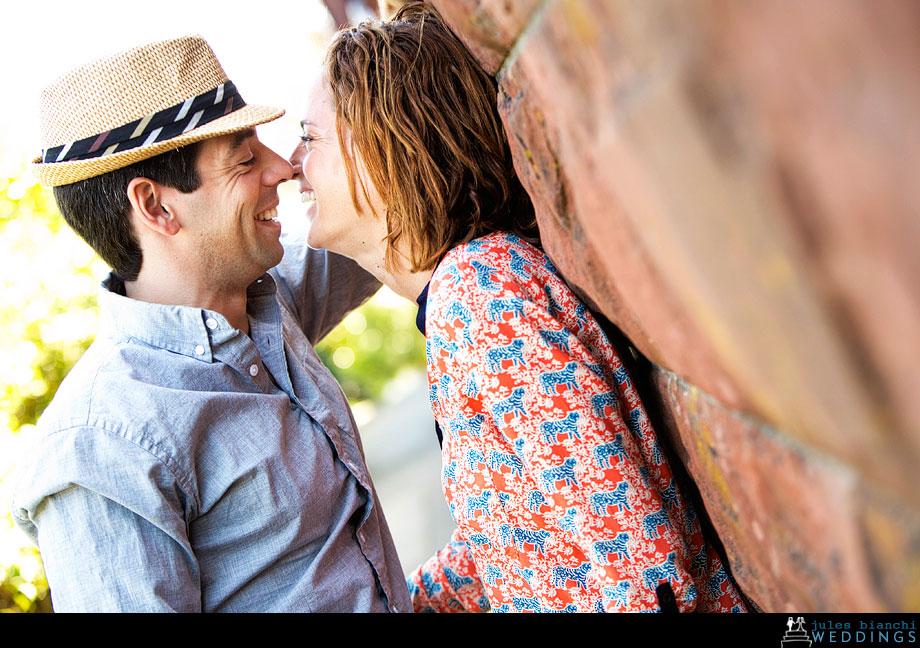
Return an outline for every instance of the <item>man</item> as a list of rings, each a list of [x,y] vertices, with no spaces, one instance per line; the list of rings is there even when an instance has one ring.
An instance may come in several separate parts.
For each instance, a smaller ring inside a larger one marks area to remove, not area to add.
[[[343,394],[312,348],[348,311],[369,297],[380,284],[343,258],[279,238],[277,186],[292,177],[292,166],[260,143],[253,127],[281,116],[284,111],[245,104],[204,41],[196,37],[151,44],[76,69],[42,94],[43,155],[33,166],[40,181],[53,187],[64,218],[114,268],[100,297],[101,321],[99,336],[61,386],[44,415],[15,488],[13,510],[18,523],[40,546],[56,611],[411,611],[401,567],[367,471],[356,427]]]

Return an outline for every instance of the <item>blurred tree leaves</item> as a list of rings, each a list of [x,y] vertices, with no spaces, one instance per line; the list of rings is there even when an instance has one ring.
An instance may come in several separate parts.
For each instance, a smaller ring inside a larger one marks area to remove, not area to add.
[[[0,178],[0,261],[2,288],[0,295],[0,358],[0,450],[0,612],[51,612],[51,600],[38,553],[15,528],[9,513],[9,490],[17,446],[29,433],[66,374],[90,344],[96,332],[98,317],[97,290],[108,269],[89,247],[70,230],[59,214],[50,191],[23,179]],[[334,329],[316,348],[319,355],[337,378],[350,401],[357,405],[381,400],[393,378],[408,369],[419,371],[425,367],[424,340],[414,326],[415,306],[384,289]]]
[[[360,308],[352,313],[316,347],[317,353],[339,382],[350,402],[379,401],[384,397],[386,387],[399,373],[407,368],[421,370],[425,367],[425,342],[415,325],[416,306],[383,288],[379,293]]]
[[[87,347],[95,333],[98,311],[96,296],[98,281],[106,273],[105,265],[65,224],[58,214],[50,192],[36,185],[20,188],[15,180],[0,190],[0,263],[2,267],[2,290],[0,300],[0,325],[4,334],[0,340],[0,352],[7,361],[0,364],[0,381],[4,385],[0,397],[0,421],[15,433],[24,425],[33,424],[50,400],[66,373]]]
[[[9,481],[16,455],[14,446],[34,425],[69,369],[91,342],[97,322],[96,286],[106,267],[83,242],[65,226],[56,209],[50,192],[21,179],[0,178],[0,259],[2,290],[0,294],[0,355],[5,359],[0,365],[0,502],[3,516],[0,521],[0,611],[50,611],[50,600],[38,553],[20,534],[14,533],[9,508]]]

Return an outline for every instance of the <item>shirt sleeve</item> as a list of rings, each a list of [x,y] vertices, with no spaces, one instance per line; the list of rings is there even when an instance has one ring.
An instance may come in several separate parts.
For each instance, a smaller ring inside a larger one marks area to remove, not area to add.
[[[188,536],[185,510],[188,503],[180,483],[166,464],[144,448],[104,430],[78,427],[53,434],[42,440],[18,477],[13,500],[13,519],[39,547],[56,612],[201,612],[201,592],[198,566]]]
[[[436,612],[447,613],[470,612],[488,612],[490,607],[467,544],[459,530],[455,529],[449,544],[413,572],[407,580],[415,612]]]
[[[271,271],[277,281],[279,295],[291,311],[296,314],[301,328],[311,344],[315,345],[339,323],[348,313],[365,302],[380,288],[381,283],[352,260],[329,251],[310,248],[302,235],[284,237],[284,256],[280,264]]]

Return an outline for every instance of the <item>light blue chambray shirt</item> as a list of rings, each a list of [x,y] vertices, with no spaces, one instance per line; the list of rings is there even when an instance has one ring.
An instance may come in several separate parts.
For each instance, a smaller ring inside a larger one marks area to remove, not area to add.
[[[42,417],[14,487],[13,518],[40,547],[56,611],[412,611],[403,572],[367,470],[356,425],[342,391],[312,348],[346,313],[379,289],[379,282],[342,257],[286,240],[283,263],[248,287],[249,336],[232,327],[221,314],[203,309],[143,303],[122,296],[110,277],[100,297],[102,324],[96,340],[70,373]]]

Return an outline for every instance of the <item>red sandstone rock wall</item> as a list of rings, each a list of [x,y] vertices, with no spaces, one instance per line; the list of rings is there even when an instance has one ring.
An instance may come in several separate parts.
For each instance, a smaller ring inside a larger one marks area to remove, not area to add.
[[[920,611],[920,492],[914,480],[920,464],[920,121],[920,4],[903,0],[754,0],[432,0],[500,85],[499,103],[520,175],[536,204],[547,251],[569,280],[618,326],[649,359],[676,447],[698,486],[740,585],[766,611]]]

